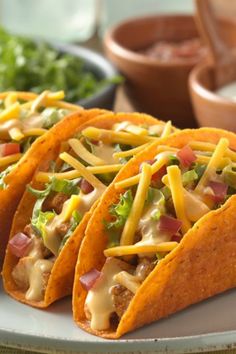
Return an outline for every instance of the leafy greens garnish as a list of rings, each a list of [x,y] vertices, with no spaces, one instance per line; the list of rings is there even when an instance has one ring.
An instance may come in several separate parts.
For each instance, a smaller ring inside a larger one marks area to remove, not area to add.
[[[86,68],[84,61],[74,55],[63,53],[49,45],[40,41],[35,41],[25,38],[7,33],[3,28],[0,28],[0,46],[1,50],[0,61],[0,92],[13,90],[24,91],[32,91],[38,93],[47,90],[55,91],[62,90],[66,91],[66,101],[73,102],[89,97],[109,83],[120,83],[122,77],[118,76],[105,80],[101,80]]]
[[[69,113],[69,111],[64,109],[59,109],[52,107],[47,107],[42,111],[42,115],[44,119],[43,128],[48,129],[58,122],[63,118]]]
[[[46,184],[46,188],[43,190],[39,190],[35,189],[30,186],[27,186],[28,191],[33,194],[36,198],[44,198],[48,196],[52,191],[55,192],[61,192],[65,194],[70,196],[73,194],[77,194],[79,193],[79,189],[78,185],[79,179],[70,180],[62,179],[57,179],[57,178],[53,176],[50,180],[50,182]]]
[[[45,234],[45,227],[48,222],[53,219],[54,216],[56,215],[55,212],[48,211],[44,212],[37,208],[38,211],[35,216],[33,213],[33,217],[31,221],[31,224],[36,234],[44,238]]]
[[[125,223],[129,215],[133,202],[133,198],[131,190],[127,190],[124,194],[120,196],[120,200],[117,204],[113,204],[110,208],[110,213],[114,218],[116,220],[109,222],[105,222],[105,226],[107,230],[114,228],[121,228]]]

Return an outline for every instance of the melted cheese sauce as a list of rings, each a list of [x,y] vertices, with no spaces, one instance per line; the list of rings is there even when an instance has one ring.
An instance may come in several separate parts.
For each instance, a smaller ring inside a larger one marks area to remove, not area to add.
[[[119,283],[115,280],[115,276],[123,270],[122,264],[126,264],[114,258],[108,258],[102,270],[102,276],[88,293],[86,300],[85,305],[88,309],[91,315],[91,328],[95,330],[104,330],[110,328],[110,316],[115,310],[111,294],[111,288]]]
[[[106,161],[107,164],[114,164],[119,163],[119,158],[114,158],[113,156],[114,150],[114,146],[102,143],[101,143],[98,145],[94,145],[94,155],[100,158],[105,161]]]
[[[161,135],[163,131],[165,126],[164,125],[160,125],[156,124],[158,125],[152,125],[148,127],[148,131],[149,135],[152,135],[161,136]]]
[[[25,296],[27,300],[36,301],[40,301],[43,299],[44,295],[44,290],[46,286],[48,280],[43,278],[48,275],[46,273],[50,273],[54,263],[53,262],[49,260],[40,259],[35,262],[33,266],[29,268],[29,280],[30,286]]]
[[[186,213],[187,217],[190,221],[195,222],[210,211],[210,208],[202,201],[200,196],[195,193],[185,190],[184,193],[184,201],[186,206]]]
[[[161,232],[158,229],[157,225],[157,221],[153,220],[152,216],[154,216],[157,211],[159,211],[164,214],[165,212],[165,208],[160,202],[159,198],[156,198],[148,207],[141,218],[138,225],[138,229],[141,234],[141,241],[138,242],[137,245],[155,245],[160,243],[169,241],[170,239],[170,234]]]
[[[26,292],[25,299],[33,301],[39,301],[43,300],[44,294],[44,290],[46,286],[48,278],[44,278],[46,273],[50,273],[53,266],[54,262],[50,260],[43,260],[42,241],[34,236],[33,240],[33,244],[28,256],[21,258],[16,266],[12,272],[12,276],[15,281],[17,285],[27,287],[28,289]]]

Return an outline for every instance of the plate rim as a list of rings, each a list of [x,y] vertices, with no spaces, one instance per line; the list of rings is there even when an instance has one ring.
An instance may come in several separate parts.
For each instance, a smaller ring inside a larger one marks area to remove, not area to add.
[[[84,353],[125,353],[129,352],[133,354],[136,353],[163,353],[163,351],[167,353],[181,353],[202,352],[227,349],[228,350],[236,348],[236,330],[203,334],[198,335],[167,338],[135,339],[125,339],[98,341],[78,340],[80,341],[71,340],[67,338],[47,336],[43,335],[39,336],[28,332],[28,334],[14,330],[0,327],[0,345],[11,346],[30,349],[40,350],[46,352],[53,350],[56,353]]]

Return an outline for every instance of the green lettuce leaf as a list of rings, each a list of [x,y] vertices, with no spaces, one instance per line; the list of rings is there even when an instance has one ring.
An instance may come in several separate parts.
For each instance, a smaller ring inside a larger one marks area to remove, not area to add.
[[[110,213],[115,219],[114,221],[105,223],[106,229],[117,228],[121,228],[125,223],[129,215],[131,208],[133,204],[133,198],[131,190],[127,190],[124,194],[120,196],[120,200],[118,204],[113,204],[110,208]]]

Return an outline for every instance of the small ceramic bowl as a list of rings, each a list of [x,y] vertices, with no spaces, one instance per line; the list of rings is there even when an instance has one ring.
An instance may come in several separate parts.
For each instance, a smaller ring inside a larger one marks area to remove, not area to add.
[[[195,58],[182,61],[163,62],[155,58],[151,58],[144,54],[137,53],[156,42],[164,40],[177,42],[198,37],[198,34],[193,17],[185,15],[156,15],[146,17],[134,18],[117,25],[106,33],[104,41],[105,51],[108,57],[127,79],[125,87],[127,93],[133,104],[137,110],[146,112],[162,119],[171,119],[174,124],[179,127],[192,127],[196,124],[194,118],[188,90],[188,75],[197,62]]]
[[[191,96],[192,101],[195,113],[197,120],[200,126],[206,126],[227,129],[236,132],[236,102],[226,98],[222,97],[215,93],[218,88],[216,82],[216,70],[211,64],[203,63],[195,67],[191,73],[189,79],[189,85]]]

